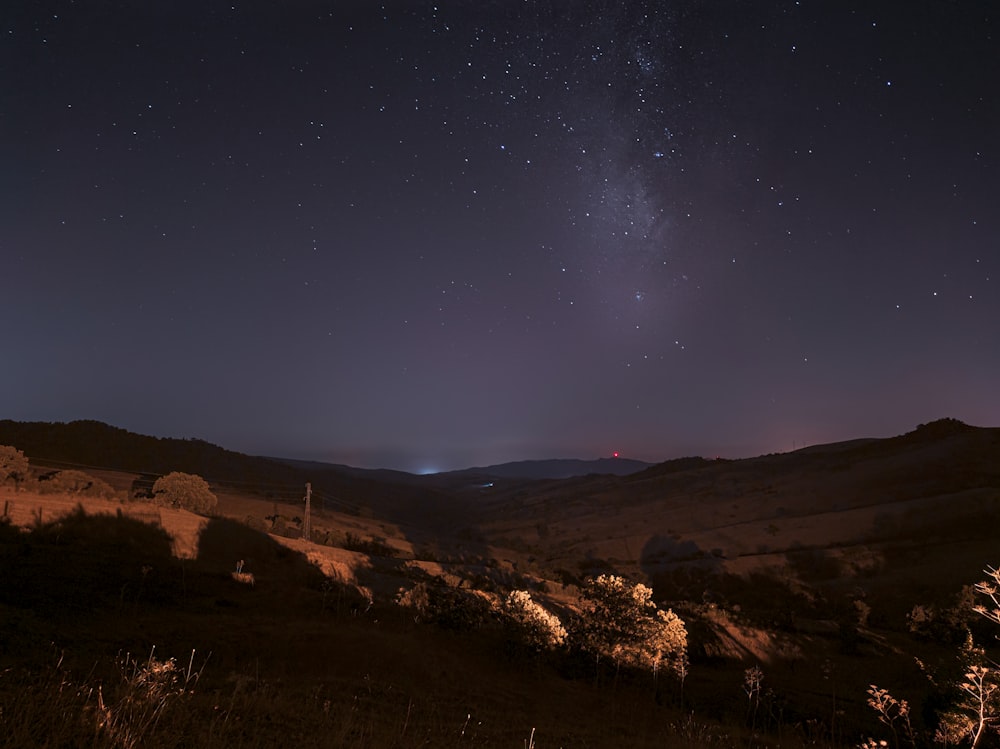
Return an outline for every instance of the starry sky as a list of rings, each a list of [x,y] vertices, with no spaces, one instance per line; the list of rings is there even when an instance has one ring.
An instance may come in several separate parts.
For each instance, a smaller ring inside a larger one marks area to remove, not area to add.
[[[52,421],[95,419],[148,435],[199,438],[244,452],[422,472],[540,458],[622,455],[653,462],[686,455],[744,457],[845,439],[892,436],[946,415],[980,426],[1000,426],[1000,117],[996,10],[991,3],[919,0],[909,3],[732,0],[399,2],[332,0],[166,2],[15,0],[0,13],[0,309],[4,321],[0,418]]]

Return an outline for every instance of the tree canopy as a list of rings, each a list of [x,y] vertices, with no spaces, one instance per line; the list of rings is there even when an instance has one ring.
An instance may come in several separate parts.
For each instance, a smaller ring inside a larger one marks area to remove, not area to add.
[[[602,575],[588,581],[582,591],[582,597],[588,603],[589,611],[585,621],[584,646],[598,657],[604,656],[613,660],[617,665],[648,669],[656,674],[665,663],[679,675],[686,668],[687,646],[687,632],[684,622],[670,610],[660,610],[652,600],[652,589],[640,583],[633,583],[616,575]]]
[[[173,472],[156,480],[153,486],[154,502],[165,506],[186,509],[196,513],[205,514],[212,512],[217,506],[218,500],[206,481],[201,476],[179,472]]]
[[[558,618],[532,599],[529,592],[521,590],[516,590],[511,592],[503,602],[500,609],[505,625],[528,646],[538,650],[552,649],[564,645],[568,634]]]

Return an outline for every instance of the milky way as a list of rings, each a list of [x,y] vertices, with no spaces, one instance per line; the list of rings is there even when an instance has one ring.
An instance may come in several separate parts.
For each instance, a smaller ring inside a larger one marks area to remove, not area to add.
[[[0,417],[30,420],[98,419],[147,434],[203,438],[240,451],[420,470],[533,458],[621,454],[654,461],[688,454],[744,456],[853,437],[894,435],[944,415],[983,425],[1000,423],[1000,301],[998,295],[996,28],[986,6],[916,3],[900,11],[857,3],[478,2],[364,2],[124,4],[20,3],[2,23],[2,210],[0,225],[7,358],[0,372]]]

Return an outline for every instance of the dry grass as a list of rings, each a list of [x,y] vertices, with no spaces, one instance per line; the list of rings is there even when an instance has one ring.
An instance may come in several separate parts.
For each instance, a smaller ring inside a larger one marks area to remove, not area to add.
[[[405,526],[376,517],[317,511],[312,527],[345,539],[380,539],[393,553],[382,556],[259,533],[240,521],[275,514],[274,502],[222,492],[218,518],[205,518],[182,511],[88,499],[80,513],[77,498],[0,492],[13,526],[0,526],[0,620],[6,622],[0,652],[0,746],[155,746],[538,747],[851,746],[863,735],[878,735],[878,722],[864,703],[868,684],[885,685],[915,706],[936,696],[912,658],[941,665],[954,655],[954,643],[914,639],[907,630],[906,614],[915,602],[945,608],[961,585],[977,582],[985,565],[999,561],[985,522],[997,509],[994,488],[967,486],[969,471],[954,487],[945,469],[910,471],[914,461],[939,462],[951,455],[938,446],[903,456],[868,451],[853,463],[840,452],[799,455],[800,472],[776,473],[770,458],[735,466],[723,473],[676,475],[553,486],[518,498],[482,499],[483,514],[465,524],[436,517],[422,530],[411,525],[435,507],[410,509]],[[557,567],[579,575],[584,561],[648,579],[690,624],[693,663],[683,691],[640,674],[616,673],[565,651],[540,657],[507,648],[500,631],[449,632],[415,624],[409,614],[387,603],[400,587],[435,580],[466,587],[484,582],[506,591],[518,579],[562,617],[573,614],[574,588],[555,584]],[[168,654],[212,652],[192,688],[157,657],[123,668],[115,654],[152,650]],[[143,671],[178,677],[159,697],[130,686]],[[760,665],[763,677],[750,722],[743,687],[745,668]],[[450,524],[456,535],[427,535]],[[50,642],[67,653],[61,660],[52,655]],[[278,506],[291,519],[298,507]]]
[[[725,738],[736,733],[677,709],[668,689],[661,705],[649,676],[617,677],[595,690],[590,665],[575,678],[572,663],[552,658],[506,656],[499,632],[453,633],[415,624],[405,613],[392,607],[350,604],[358,595],[344,589],[341,606],[324,605],[324,586],[312,587],[309,574],[318,572],[306,557],[271,539],[253,551],[264,576],[253,591],[216,565],[209,547],[190,559],[176,559],[167,533],[121,515],[74,513],[25,533],[8,526],[0,534],[2,559],[20,558],[19,577],[0,580],[0,612],[9,624],[0,658],[0,746],[188,747],[259,746],[417,747],[556,746],[690,746],[711,736],[716,746],[736,746]],[[245,543],[241,530],[209,521],[209,546]],[[143,659],[120,655],[121,649],[152,653]],[[64,657],[53,658],[50,641],[66,648]],[[195,650],[202,656],[170,659]]]
[[[395,684],[368,676],[346,689],[319,684],[308,689],[273,681],[258,673],[237,673],[220,683],[196,677],[211,674],[211,664],[192,676],[172,662],[154,659],[118,663],[119,672],[103,684],[96,676],[77,678],[61,661],[24,673],[8,669],[0,675],[0,747],[67,746],[125,749],[142,746],[173,747],[338,747],[364,749],[427,747],[553,746],[718,747],[745,746],[739,737],[716,725],[698,720],[691,714],[653,720],[628,707],[619,696],[608,696],[588,720],[575,711],[567,718],[543,712],[554,707],[549,703],[536,710],[528,710],[439,700],[440,694],[403,691]]]

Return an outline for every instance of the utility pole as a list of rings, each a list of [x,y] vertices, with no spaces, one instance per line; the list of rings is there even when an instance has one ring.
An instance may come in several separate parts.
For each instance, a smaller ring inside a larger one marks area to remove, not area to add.
[[[311,541],[311,493],[312,495],[311,483],[306,483],[305,507],[303,524],[302,529],[302,538],[307,541]]]

